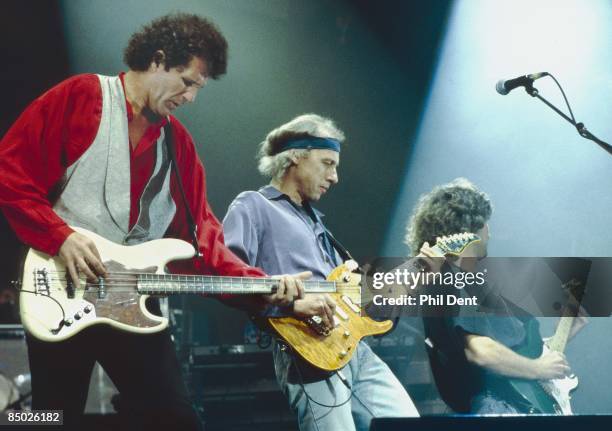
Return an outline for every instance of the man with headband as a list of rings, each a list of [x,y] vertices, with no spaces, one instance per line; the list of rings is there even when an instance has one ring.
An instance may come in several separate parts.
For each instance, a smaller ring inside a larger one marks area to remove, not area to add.
[[[345,136],[331,120],[311,113],[298,117],[272,131],[261,144],[258,157],[260,173],[271,178],[270,184],[257,191],[243,192],[233,201],[223,222],[226,243],[232,251],[248,263],[267,271],[311,271],[314,279],[324,280],[347,254],[322,224],[322,214],[311,206],[337,182],[341,143]],[[292,354],[279,343],[274,345],[274,361],[277,378],[292,407],[296,409],[301,430],[369,429],[371,418],[376,417],[394,417],[419,416],[415,406],[403,387],[384,362],[375,355],[366,343],[361,341],[349,364],[337,373],[327,373],[312,367]],[[308,295],[296,300],[290,308],[269,307],[266,316],[289,315],[305,318],[316,315],[321,317],[325,326],[332,328],[335,304],[329,295]]]

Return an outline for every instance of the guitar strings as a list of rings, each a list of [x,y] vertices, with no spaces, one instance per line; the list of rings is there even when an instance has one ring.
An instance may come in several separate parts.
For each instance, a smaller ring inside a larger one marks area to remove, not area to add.
[[[123,275],[128,276],[130,280],[135,277],[141,281],[149,282],[166,278],[171,278],[166,282],[193,280],[208,280],[222,283],[235,283],[246,282],[258,284],[276,284],[280,279],[263,277],[239,277],[223,276],[201,275],[165,274],[130,272],[115,271],[108,274],[112,275]],[[340,286],[344,289],[354,287],[360,287],[347,284],[341,282],[326,280],[304,280],[303,283],[307,285],[327,286],[334,287]],[[64,275],[55,279],[66,280],[65,273],[61,271],[49,271],[50,274],[57,274]],[[179,279],[173,280],[171,277],[176,277]],[[141,276],[145,279],[138,278]],[[242,280],[237,282],[234,280]],[[147,280],[148,276],[151,279]]]
[[[199,285],[181,287],[180,289],[166,289],[163,287],[139,287],[138,283],[123,283],[121,284],[103,285],[101,288],[99,284],[89,284],[85,287],[74,287],[73,289],[78,292],[92,292],[105,291],[109,293],[113,292],[118,293],[129,292],[161,294],[168,293],[212,293],[226,293],[230,294],[235,293],[253,294],[254,295],[272,293],[268,291],[260,291],[253,289],[247,289],[235,288],[231,289],[211,288],[206,288]],[[61,292],[67,290],[62,283],[53,285],[49,290],[56,292]],[[357,289],[354,293],[360,293]]]
[[[274,279],[270,280],[254,278],[244,278],[242,277],[230,278],[210,276],[190,276],[176,275],[177,279],[162,280],[168,276],[163,274],[135,273],[111,273],[110,277],[103,278],[108,283],[112,283],[120,281],[147,283],[190,283],[225,285],[246,285],[273,286],[279,281]],[[328,288],[359,289],[359,286],[344,286],[340,283],[333,281],[311,281],[305,280],[306,289],[316,289],[316,287],[323,289]],[[61,272],[53,271],[51,273],[61,275],[49,278],[54,281],[67,281],[68,277]],[[116,274],[125,275],[129,275],[129,277],[123,278],[113,276]],[[159,278],[153,277],[146,279],[151,275],[156,276],[160,276]],[[146,275],[142,279],[140,275]],[[88,283],[91,284],[102,284],[100,283]],[[85,281],[85,279],[80,280]]]
[[[229,286],[234,290],[240,290],[240,286],[234,289],[230,286],[247,284],[258,286],[268,286],[272,280],[261,280],[261,278],[236,278],[244,282],[238,283],[229,278],[229,279],[224,278],[220,280],[212,275],[210,279],[200,280],[194,278],[202,276],[185,276],[181,275],[177,277],[186,277],[183,279],[163,281],[141,279],[138,275],[156,275],[158,274],[140,273],[119,273],[113,272],[110,277],[105,278],[103,283],[97,283],[87,282],[87,286],[104,286],[110,289],[118,286],[122,287],[126,286],[131,287],[142,283],[147,284],[157,281],[161,284],[164,283],[179,283],[189,286],[192,285],[197,287],[202,286],[214,289],[215,285],[223,287]],[[316,284],[319,288],[323,289],[327,286],[336,288],[336,293],[347,292],[360,292],[362,287],[350,285],[346,286],[333,281],[329,281],[309,283],[305,281],[309,284]],[[66,282],[68,277],[57,271],[50,271],[50,273],[62,275],[50,277],[50,281],[62,282]],[[115,277],[116,274],[131,276],[125,278]],[[245,279],[249,279],[249,283],[244,283]],[[140,290],[157,290],[144,288]],[[312,287],[306,286],[307,289]],[[162,286],[159,290],[163,290]]]
[[[113,271],[108,274],[126,275],[129,276],[141,276],[155,278],[165,278],[178,277],[198,279],[225,280],[243,280],[251,282],[266,283],[276,283],[281,279],[266,277],[244,277],[238,276],[234,277],[230,276],[201,275],[185,274],[160,274],[148,272]],[[335,281],[323,280],[304,280],[303,282],[307,284],[342,284]],[[65,271],[48,271],[49,274],[65,274]]]

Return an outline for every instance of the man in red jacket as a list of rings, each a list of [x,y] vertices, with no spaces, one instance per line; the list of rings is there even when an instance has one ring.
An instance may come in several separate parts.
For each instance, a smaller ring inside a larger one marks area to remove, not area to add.
[[[107,274],[93,241],[69,227],[80,226],[119,244],[132,245],[163,237],[175,237],[196,243],[202,256],[172,266],[178,272],[240,276],[264,276],[263,271],[246,265],[225,247],[221,226],[207,202],[204,171],[189,133],[171,113],[178,107],[194,100],[209,78],[215,79],[226,72],[227,42],[213,23],[197,15],[173,14],[155,20],[132,36],[123,55],[129,71],[113,77],[89,74],[75,76],[59,84],[34,101],[19,118],[0,143],[0,207],[21,242],[50,255],[60,255],[72,279],[78,286],[80,274],[95,282]],[[201,425],[188,397],[168,331],[149,335],[137,335],[95,325],[62,342],[48,343],[27,336],[32,377],[34,409],[63,409],[66,424],[75,424],[84,408],[91,371],[96,360],[103,366],[121,393],[129,429],[163,426],[167,429],[200,429]],[[282,276],[276,295],[251,299],[225,298],[232,304],[255,310],[268,303],[285,304],[304,294],[300,277]],[[183,200],[165,141],[169,130],[173,138],[177,167],[186,190]],[[187,218],[190,211],[199,229],[193,241]]]

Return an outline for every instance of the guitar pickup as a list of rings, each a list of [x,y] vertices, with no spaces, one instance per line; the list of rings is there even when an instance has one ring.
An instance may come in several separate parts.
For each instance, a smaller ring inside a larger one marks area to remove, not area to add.
[[[342,299],[355,313],[359,314],[360,312],[360,308],[355,304],[353,302],[348,296],[344,295],[342,295]]]
[[[100,277],[99,276],[98,293],[98,298],[101,299],[105,299],[106,297],[106,288],[104,278]]]
[[[343,309],[339,307],[336,307],[335,310],[336,314],[339,315],[342,320],[349,320],[349,317]]]
[[[75,298],[75,291],[74,284],[70,275],[67,271],[66,274],[66,288],[67,298],[71,299]]]

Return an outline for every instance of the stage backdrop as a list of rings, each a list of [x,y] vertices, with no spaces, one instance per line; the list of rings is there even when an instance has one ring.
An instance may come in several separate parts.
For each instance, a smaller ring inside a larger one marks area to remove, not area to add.
[[[403,255],[408,251],[403,241],[406,222],[418,197],[436,185],[460,176],[468,178],[489,194],[494,204],[494,212],[490,224],[491,239],[489,253],[493,256],[610,256],[612,252],[611,212],[612,208],[612,157],[593,143],[580,138],[575,129],[538,100],[532,98],[520,87],[504,97],[495,92],[495,83],[499,80],[542,71],[553,73],[565,90],[577,119],[604,141],[612,142],[612,26],[612,3],[605,0],[503,1],[464,0],[454,2],[439,54],[439,59],[412,152],[406,160],[404,179],[383,250],[384,255]],[[611,319],[597,318],[568,346],[567,355],[582,384],[574,397],[575,410],[581,413],[612,412],[612,378],[607,365],[612,356]],[[567,113],[560,91],[548,77],[534,82],[541,94]]]
[[[258,144],[270,130],[302,113],[314,112],[334,119],[347,136],[347,144],[342,153],[339,185],[322,200],[319,206],[327,215],[328,228],[357,256],[378,254],[403,176],[404,164],[419,117],[437,51],[437,42],[444,25],[449,4],[447,0],[431,2],[416,9],[405,2],[391,1],[384,8],[367,1],[288,0],[122,1],[83,1],[67,0],[62,3],[71,71],[75,73],[90,72],[114,74],[126,68],[122,61],[122,51],[130,35],[144,23],[171,11],[193,12],[207,16],[217,23],[229,41],[229,73],[217,82],[211,81],[199,95],[195,104],[177,110],[177,116],[191,131],[207,171],[209,199],[217,215],[222,218],[230,202],[240,191],[259,188],[266,181],[257,173],[255,158]]]
[[[170,11],[192,12],[207,16],[216,22],[228,39],[230,56],[228,74],[218,81],[211,81],[200,93],[196,102],[177,111],[177,116],[190,130],[206,168],[209,200],[217,216],[223,217],[229,203],[240,191],[259,188],[266,181],[257,173],[255,157],[258,144],[270,130],[302,113],[314,112],[334,119],[347,136],[339,170],[340,182],[317,206],[327,214],[326,224],[355,256],[371,256],[379,254],[398,191],[403,180],[404,166],[419,119],[450,3],[446,0],[424,2],[415,6],[413,2],[389,1],[383,6],[371,1],[279,0],[117,1],[89,1],[67,0],[60,3],[71,73],[89,72],[115,74],[126,68],[122,61],[122,52],[130,35],[143,24]],[[212,301],[197,298],[185,302],[186,312],[193,312],[194,341],[207,344],[243,343],[244,315]]]
[[[474,181],[494,199],[491,254],[508,256],[545,255],[605,256],[610,254],[609,212],[612,207],[612,157],[578,135],[547,108],[518,89],[503,98],[494,92],[495,81],[537,71],[554,72],[566,89],[578,119],[604,140],[612,140],[610,117],[612,4],[604,0],[507,1],[463,0],[426,2],[389,1],[380,7],[366,1],[233,0],[179,1],[65,1],[60,4],[71,73],[91,72],[113,74],[125,69],[120,56],[130,34],[140,25],[173,9],[209,15],[225,33],[230,44],[229,74],[220,81],[208,84],[194,105],[181,109],[177,115],[192,133],[207,169],[209,197],[215,211],[221,218],[232,198],[243,189],[255,189],[265,181],[257,175],[254,157],[257,145],[269,130],[299,114],[312,111],[334,118],[349,137],[340,168],[341,183],[320,203],[330,228],[358,256],[374,255],[401,256],[408,252],[402,241],[406,220],[418,196],[435,185],[462,175]],[[584,385],[574,400],[579,413],[609,412],[611,378],[605,369],[612,350],[606,340],[610,331],[609,319],[593,320],[567,352]],[[211,343],[239,342],[242,320],[210,302],[198,301],[201,339]],[[543,95],[558,104],[562,101],[550,80],[536,82]]]

